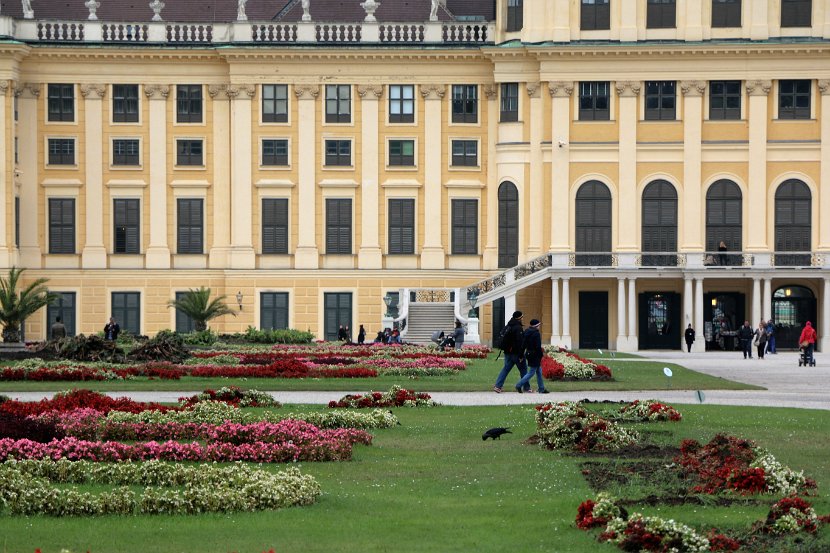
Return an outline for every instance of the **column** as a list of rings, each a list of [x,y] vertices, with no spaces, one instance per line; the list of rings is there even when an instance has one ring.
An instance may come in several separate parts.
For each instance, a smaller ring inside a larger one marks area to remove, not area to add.
[[[553,345],[558,345],[561,343],[560,322],[560,303],[559,278],[551,278],[551,343]]]
[[[570,148],[569,144],[570,116],[570,99],[574,86],[573,82],[549,82],[548,86],[552,101],[552,108],[551,186],[552,190],[550,212],[551,225],[550,234],[550,250],[556,252],[571,252],[570,238],[570,196],[569,192],[570,186]]]
[[[625,278],[618,278],[617,303],[617,330],[616,349],[620,351],[625,349],[626,343],[626,309]]]
[[[830,345],[830,279],[823,279],[822,296],[822,313],[820,331],[821,337],[820,346],[822,351],[825,352],[829,351]]]
[[[208,93],[212,100],[213,118],[213,200],[215,206],[231,206],[231,152],[230,137],[227,131],[230,126],[230,98],[227,84],[208,85]],[[230,210],[223,208],[213,210],[212,226],[213,234],[212,244],[209,253],[209,268],[229,268],[230,238]]]
[[[526,189],[528,193],[529,219],[528,238],[526,251],[527,259],[532,259],[541,255],[541,245],[542,241],[544,208],[543,197],[543,167],[542,146],[544,122],[543,117],[543,104],[540,92],[541,82],[527,82],[526,88],[530,103],[530,180],[529,185]]]
[[[79,87],[84,100],[85,122],[85,138],[84,142],[85,154],[85,212],[86,232],[85,245],[82,252],[82,265],[83,269],[94,268],[107,268],[107,254],[103,239],[103,110],[102,101],[106,93],[106,84],[84,84]]]
[[[14,91],[19,97],[19,133],[18,137],[20,178],[21,185],[20,192],[20,245],[19,254],[20,266],[31,269],[41,268],[41,250],[38,240],[41,222],[39,218],[38,201],[38,145],[37,124],[23,124],[23,122],[37,122],[37,106],[42,84],[37,83],[26,83]]]
[[[766,191],[767,177],[766,173],[767,157],[767,114],[768,94],[771,88],[771,81],[756,81],[747,81],[746,86],[749,93],[749,112],[748,116],[749,124],[748,203],[748,213],[752,213],[753,228],[767,229],[766,218]],[[748,237],[748,244],[747,249],[751,251],[762,251],[767,250],[767,232],[749,232]]]
[[[570,350],[571,347],[570,322],[570,301],[569,278],[562,278],[562,345]]]
[[[683,305],[683,326],[684,330],[690,324],[695,325],[693,306],[693,286],[692,278],[684,278]],[[695,328],[696,332],[702,333],[702,329]]]
[[[755,1],[749,3],[750,7],[750,40],[765,40],[769,38],[769,20],[768,7],[770,3],[766,1]]]
[[[167,134],[166,105],[170,90],[169,85],[150,84],[144,86],[144,92],[149,100],[149,130],[150,216],[150,240],[145,257],[146,269],[159,269],[170,268],[171,260],[168,241],[167,158]]]
[[[362,212],[361,221],[361,240],[358,252],[358,269],[382,269],[382,254],[379,242],[378,208],[379,200],[379,100],[382,96],[383,90],[382,85],[358,85],[357,91],[361,100],[362,116],[361,123],[362,135],[361,139],[362,149],[362,179],[360,188]]]
[[[704,251],[704,241],[701,226],[701,195],[702,141],[703,97],[706,87],[706,81],[682,81],[680,85],[683,95],[684,106],[683,110],[684,140],[684,180],[683,185],[684,223],[683,235],[680,241],[680,248],[685,251]]]
[[[504,320],[501,324],[505,326],[512,316],[512,315],[516,310],[516,294],[511,294],[504,297],[505,304],[504,315]]]
[[[442,231],[442,161],[441,157],[442,147],[442,123],[441,119],[443,100],[446,90],[445,85],[433,84],[420,86],[420,93],[425,101],[424,112],[425,143],[424,148],[425,179],[424,194],[424,245],[421,256],[421,269],[443,269],[445,265],[445,252],[441,241]]]
[[[686,11],[685,15],[686,23],[683,29],[686,34],[682,37],[686,41],[701,41],[703,38],[703,24],[702,20],[703,12],[703,7],[700,0],[686,0]]]
[[[485,223],[486,231],[486,243],[483,254],[483,269],[498,269],[498,178],[496,145],[498,133],[498,86],[493,84],[483,85],[483,96],[486,100],[488,137],[487,144],[487,186],[486,190],[487,204],[486,212],[487,218]]]
[[[536,2],[526,2],[529,4],[534,4],[537,8],[541,8],[547,10],[553,10],[553,21],[552,36],[543,29],[541,34],[537,34],[528,40],[532,42],[537,41],[551,40],[555,42],[568,42],[570,39],[570,2],[554,2],[551,8],[550,3]],[[545,22],[545,18],[540,16],[542,12],[541,9],[537,15],[537,24],[541,25]]]
[[[638,100],[641,87],[640,82],[618,82],[615,87],[620,98],[619,103],[619,170],[617,211],[614,216],[619,228],[617,250],[622,251],[639,251],[638,232],[636,218],[631,215],[637,213],[637,148]]]
[[[231,99],[231,147],[233,154],[231,161],[231,245],[229,264],[232,269],[255,269],[255,254],[252,243],[252,174],[251,161],[254,157],[252,150],[252,100],[255,95],[256,89],[254,85],[244,84],[233,84],[228,87],[228,94]]]
[[[820,150],[820,182],[825,183],[830,183],[830,117],[825,116],[821,117],[820,126],[821,145]],[[819,241],[818,250],[830,249],[830,217],[824,214],[830,214],[830,193],[826,192],[824,188],[819,189],[819,211],[822,215],[819,220]],[[818,86],[821,96],[821,114],[830,114],[830,79],[818,80]],[[830,18],[830,6],[826,11]]]
[[[692,352],[705,352],[705,338],[703,330],[704,325],[703,312],[704,292],[703,294],[704,278],[697,278],[695,285],[694,320],[693,326],[696,332],[696,338],[692,348]]]
[[[298,243],[295,253],[295,268],[302,269],[317,269],[319,262],[319,252],[316,242],[316,171],[317,167],[316,148],[316,111],[315,106],[320,90],[319,85],[294,85],[294,91],[298,104],[298,214],[302,214],[303,224],[298,225]]]
[[[628,278],[628,304],[627,308],[628,312],[628,332],[627,345],[628,351],[634,351],[638,350],[638,340],[636,318],[637,305],[636,286],[636,278]]]
[[[8,225],[7,216],[7,207],[13,204],[14,193],[10,194],[7,178],[8,173],[5,169],[0,172],[0,269],[6,269],[13,265],[10,246],[14,244],[13,227]],[[0,167],[7,168],[6,149],[8,136],[14,136],[10,133],[6,125],[10,122],[6,119],[7,95],[9,88],[9,81],[4,80],[0,82]],[[13,119],[10,123],[13,129],[14,123]]]
[[[619,40],[623,42],[632,42],[637,41],[638,37],[637,16],[637,9],[631,9],[630,5],[627,9],[622,6],[622,2],[617,3],[611,2],[612,9],[618,6],[620,18]]]
[[[752,303],[752,309],[750,323],[753,329],[757,325],[761,317],[761,301],[760,278],[753,278]]]
[[[772,278],[765,278],[763,282],[762,303],[761,316],[766,320],[772,319]]]

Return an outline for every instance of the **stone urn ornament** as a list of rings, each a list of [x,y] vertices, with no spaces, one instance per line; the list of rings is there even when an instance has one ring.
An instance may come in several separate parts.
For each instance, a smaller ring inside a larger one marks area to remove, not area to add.
[[[303,22],[311,21],[310,8],[310,0],[302,0],[301,4],[303,12],[302,19]]]
[[[101,5],[101,3],[95,0],[87,0],[84,4],[89,11],[88,20],[98,20],[97,14],[97,10]]]
[[[366,0],[359,5],[365,10],[366,14],[364,21],[369,22],[373,22],[377,21],[375,17],[375,12],[380,6],[380,2],[375,0]]]
[[[238,6],[237,21],[247,21],[248,19],[245,9],[246,4],[248,0],[238,0]]]
[[[31,4],[31,0],[22,0],[22,8],[24,19],[34,19],[34,12]]]
[[[162,9],[165,7],[165,3],[159,0],[154,0],[149,3],[149,7],[153,10],[154,14],[151,21],[163,21],[161,14]]]

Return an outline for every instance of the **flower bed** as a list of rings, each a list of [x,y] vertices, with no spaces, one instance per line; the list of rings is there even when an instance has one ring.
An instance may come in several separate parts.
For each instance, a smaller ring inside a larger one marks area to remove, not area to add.
[[[821,521],[810,503],[797,496],[789,496],[781,499],[772,506],[761,531],[779,535],[797,533],[801,531],[815,534]]]
[[[413,391],[404,389],[398,386],[392,386],[388,392],[371,392],[367,394],[357,395],[350,394],[343,397],[338,401],[332,401],[327,405],[331,408],[369,408],[406,407],[431,407],[439,405],[431,400],[431,396],[426,393],[417,393]]]
[[[228,467],[218,467],[211,465],[186,466],[159,462],[102,464],[89,462],[45,459],[34,461],[10,461],[0,464],[0,512],[16,515],[83,516],[96,515],[169,514],[195,514],[214,512],[254,511],[312,504],[321,493],[319,485],[311,475],[303,475],[295,466],[276,473],[256,469],[240,464]],[[53,483],[106,484],[119,486],[111,491],[95,495],[81,492],[75,487],[55,487]],[[143,485],[143,492],[137,494],[127,486]]]
[[[612,379],[611,369],[604,365],[594,363],[575,354],[556,347],[548,347],[541,366],[543,377],[549,380],[582,380],[607,381]]]
[[[639,513],[633,513],[627,519],[615,518],[609,521],[604,532],[600,536],[600,541],[607,541],[617,545],[621,549],[625,551],[652,551],[682,553],[703,553],[708,552],[710,547],[709,540],[689,527],[670,519],[665,519],[654,516],[645,516]]]
[[[80,408],[90,408],[103,413],[107,413],[111,411],[118,411],[136,413],[144,411],[156,411],[163,412],[179,410],[181,408],[165,406],[157,403],[149,403],[137,402],[127,398],[114,399],[102,394],[87,390],[70,390],[56,393],[52,399],[45,399],[38,402],[23,402],[14,400],[0,403],[0,413],[16,414],[22,416],[35,415],[51,411],[68,411]]]
[[[200,394],[192,396],[188,398],[183,397],[179,398],[179,402],[182,407],[190,407],[202,401],[217,401],[229,404],[238,407],[281,407],[281,404],[273,398],[270,394],[253,389],[249,390],[243,390],[235,386],[223,387],[216,391],[208,389]]]
[[[676,409],[671,406],[661,403],[656,400],[636,400],[623,406],[620,410],[621,417],[625,420],[631,420],[644,422],[667,421],[677,422],[681,420],[682,416]]]
[[[596,451],[613,451],[636,442],[640,439],[637,433],[587,411],[578,404],[564,402],[557,404],[545,404],[537,406],[537,435],[542,445],[550,449],[565,449],[583,452]]]

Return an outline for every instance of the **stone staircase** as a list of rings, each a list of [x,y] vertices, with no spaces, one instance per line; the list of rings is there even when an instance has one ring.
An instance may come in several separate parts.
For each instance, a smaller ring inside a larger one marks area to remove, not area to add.
[[[452,333],[455,325],[454,307],[452,303],[410,303],[405,338],[407,343],[424,344],[431,344],[432,333],[437,330],[442,330],[448,335]]]

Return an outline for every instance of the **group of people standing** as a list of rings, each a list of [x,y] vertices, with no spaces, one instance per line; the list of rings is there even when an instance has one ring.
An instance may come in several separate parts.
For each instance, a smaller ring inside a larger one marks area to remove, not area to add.
[[[500,336],[501,342],[500,346],[504,355],[504,364],[498,376],[493,389],[496,393],[501,393],[508,375],[514,366],[518,368],[520,375],[520,379],[515,387],[518,393],[533,393],[530,382],[535,374],[537,381],[537,392],[544,394],[550,393],[545,389],[541,366],[541,362],[544,355],[540,331],[541,322],[536,319],[531,319],[529,328],[524,329],[522,324],[523,312],[515,311]]]
[[[762,318],[757,327],[753,329],[748,321],[744,322],[743,326],[739,329],[737,334],[739,339],[744,359],[752,359],[752,347],[755,346],[758,359],[763,359],[766,354],[776,354],[775,330],[775,326],[772,319],[765,321]]]

